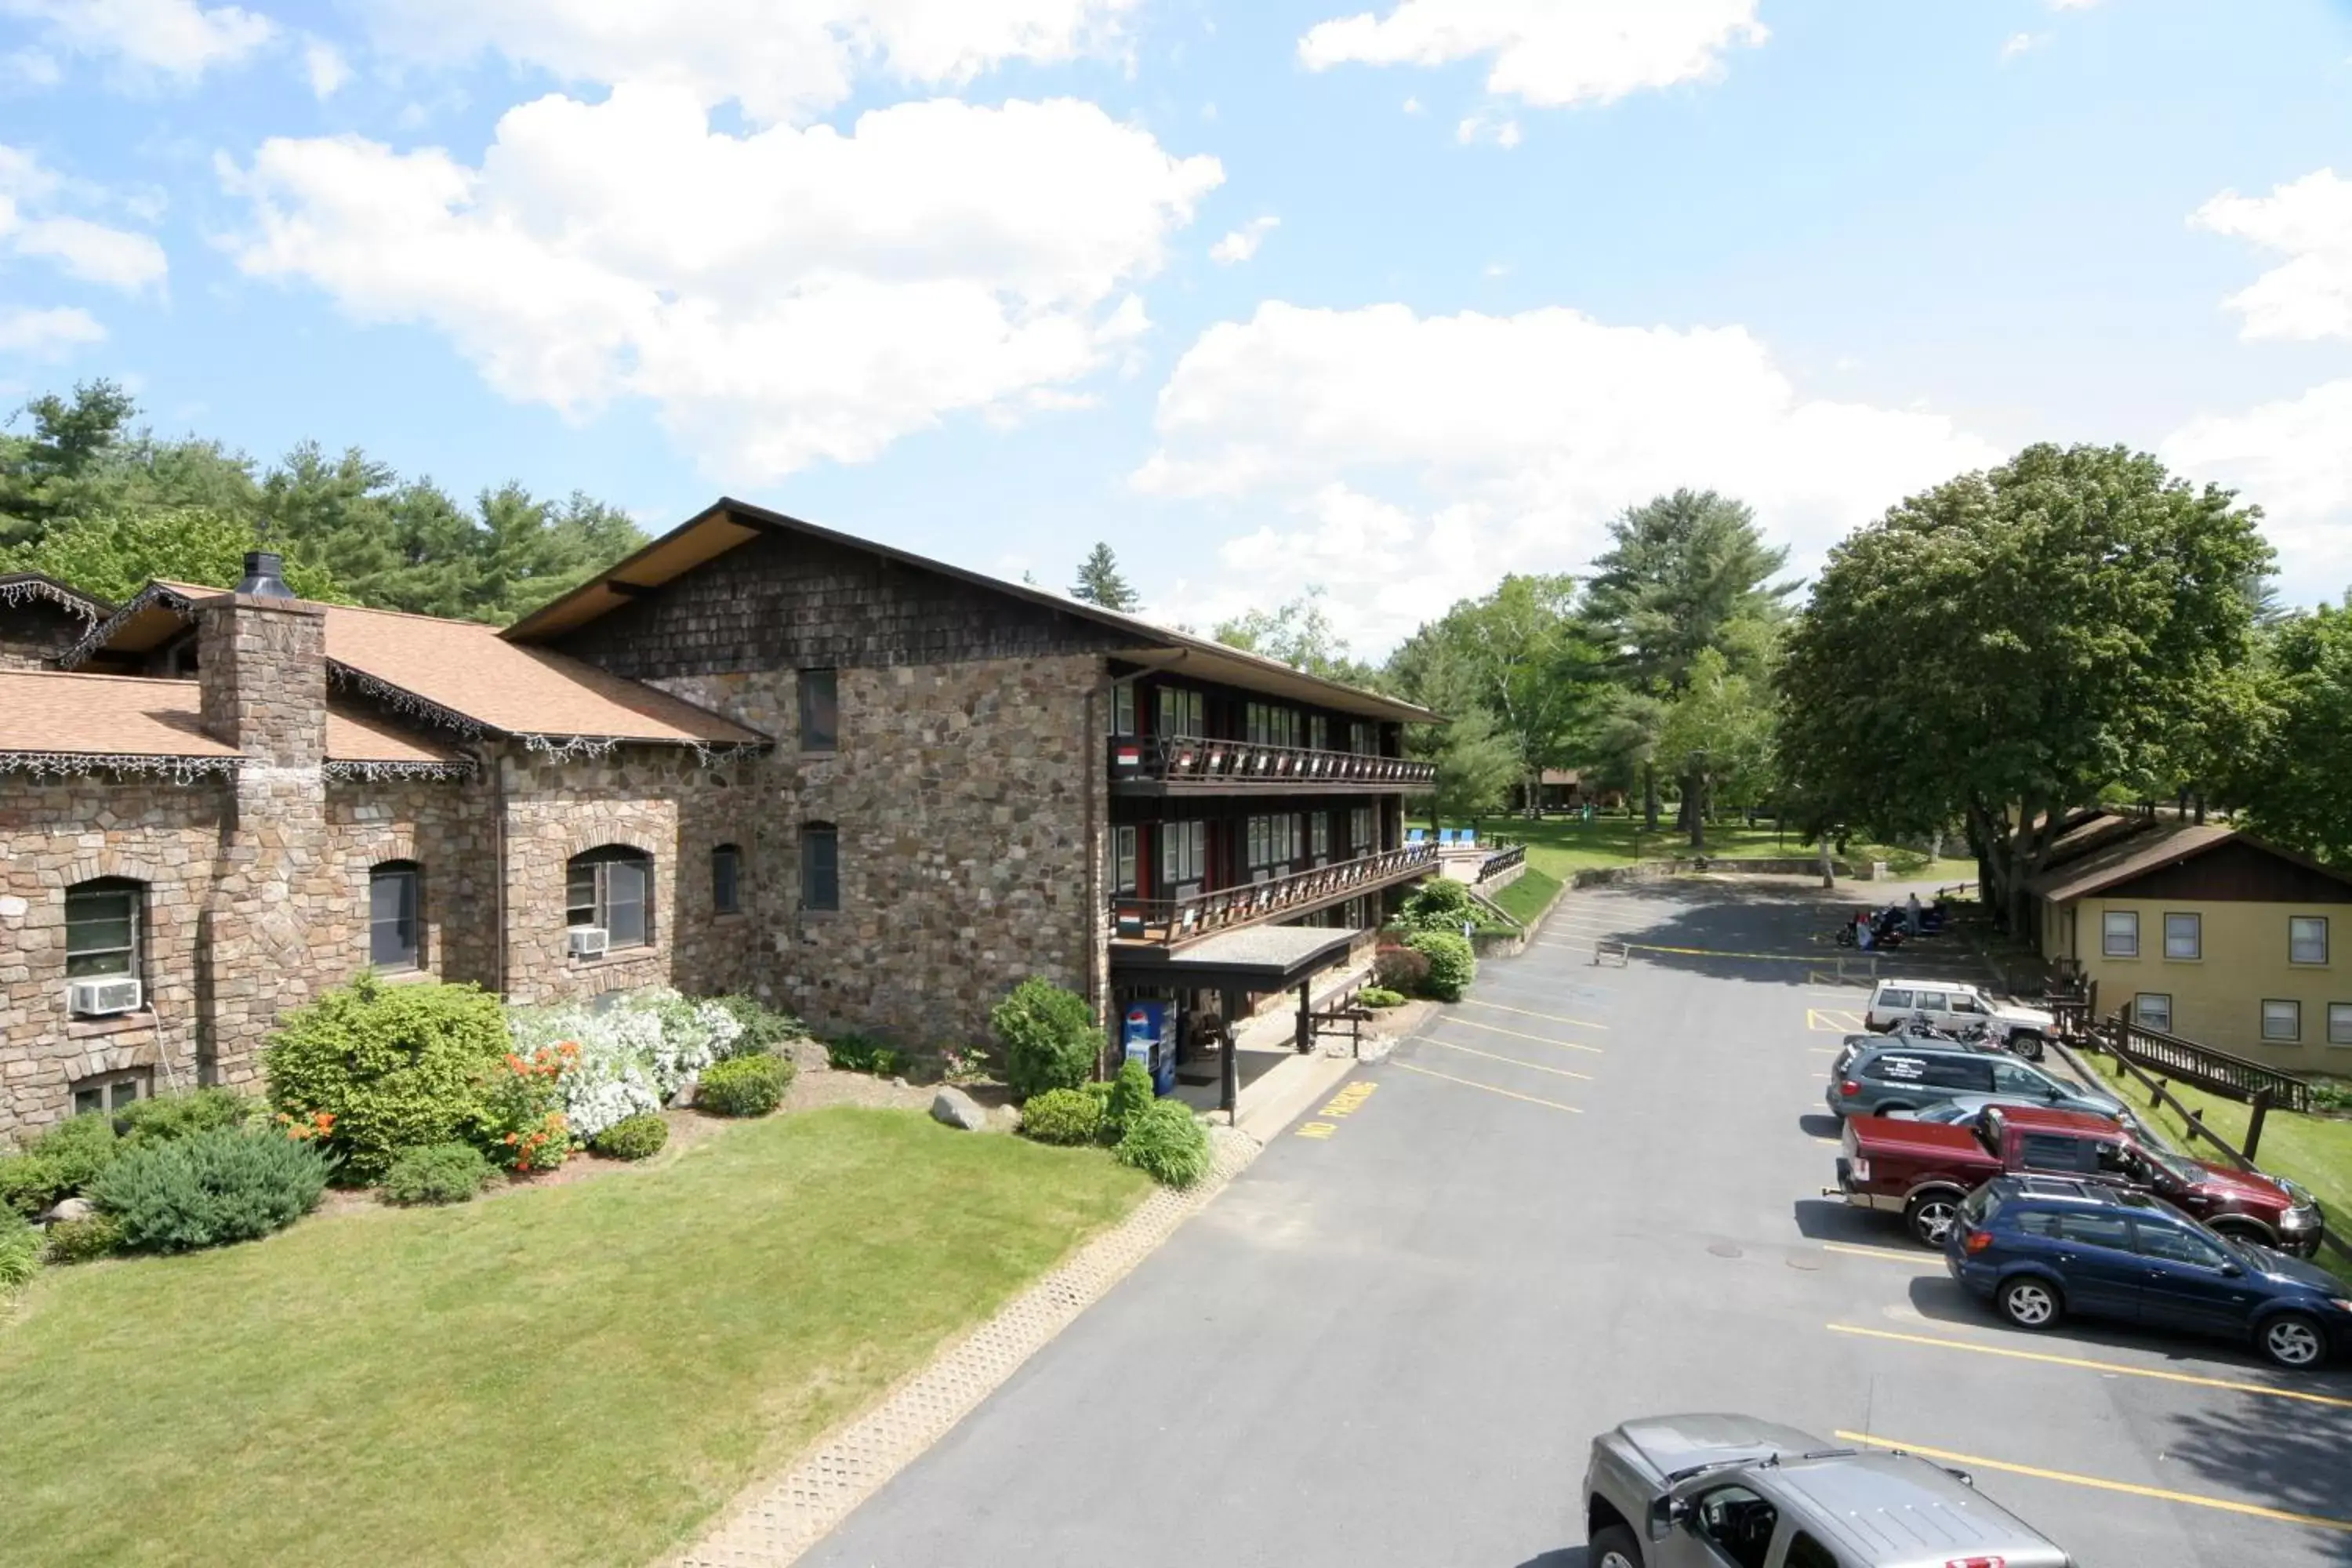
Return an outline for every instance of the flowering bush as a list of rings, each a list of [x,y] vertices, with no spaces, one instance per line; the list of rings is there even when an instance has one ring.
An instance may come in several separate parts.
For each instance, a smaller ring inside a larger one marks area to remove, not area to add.
[[[385,984],[365,971],[356,980],[284,1018],[266,1053],[271,1109],[295,1121],[311,1122],[316,1112],[331,1112],[335,1119],[326,1138],[304,1140],[341,1160],[344,1174],[362,1183],[378,1180],[399,1150],[444,1142],[473,1134],[482,1115],[481,1095],[509,1046],[504,1011],[499,1001],[471,985],[429,984]]]
[[[561,1110],[562,1075],[581,1054],[577,1043],[566,1041],[536,1048],[530,1055],[510,1051],[486,1092],[482,1128],[490,1158],[517,1172],[550,1171],[560,1166],[568,1153],[572,1134],[566,1114]]]
[[[557,1079],[561,1108],[573,1134],[588,1141],[631,1116],[655,1112],[713,1063],[735,1053],[747,1032],[739,1006],[719,1001],[693,1001],[665,986],[612,999],[602,1009],[578,1005],[513,1010],[509,1024],[516,1051],[526,1054],[567,1043],[574,1048]]]

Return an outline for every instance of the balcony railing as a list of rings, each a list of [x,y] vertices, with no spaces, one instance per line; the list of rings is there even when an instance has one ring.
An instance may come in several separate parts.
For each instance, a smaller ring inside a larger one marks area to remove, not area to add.
[[[1379,755],[1208,738],[1116,736],[1110,744],[1110,777],[1114,784],[1138,782],[1297,789],[1323,786],[1381,786],[1406,791],[1432,788],[1435,773],[1434,763]]]
[[[1220,931],[1238,928],[1330,903],[1345,897],[1435,869],[1439,859],[1433,844],[1403,847],[1233,887],[1167,899],[1139,899],[1131,895],[1113,895],[1109,902],[1113,935],[1117,940],[1173,945]]]

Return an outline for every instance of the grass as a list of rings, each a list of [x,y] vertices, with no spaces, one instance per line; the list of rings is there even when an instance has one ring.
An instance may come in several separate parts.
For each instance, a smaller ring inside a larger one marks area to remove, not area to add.
[[[1493,901],[1524,927],[1544,910],[1561,885],[1559,879],[1530,863],[1515,879],[1494,895]]]
[[[1559,881],[1579,870],[1631,865],[1640,860],[1665,859],[1691,854],[1686,835],[1664,819],[1659,832],[1649,831],[1639,817],[1600,816],[1588,825],[1579,818],[1551,817],[1533,821],[1517,817],[1485,818],[1477,824],[1482,839],[1496,835],[1527,843],[1530,866]],[[1792,833],[1728,822],[1707,827],[1706,856],[1725,858],[1810,858],[1813,852]],[[1975,879],[1974,861],[1950,858],[1931,861],[1920,851],[1854,844],[1843,858],[1849,865],[1885,859],[1896,877],[1956,883]]]
[[[2268,1114],[2255,1160],[2266,1173],[2298,1182],[2317,1198],[2328,1217],[2330,1233],[2343,1236],[2352,1220],[2352,1122],[2275,1110]],[[2210,1143],[2189,1135],[2184,1118],[2166,1105],[2148,1109],[2147,1089],[2131,1079],[2103,1051],[2086,1056],[2102,1075],[2112,1080],[2135,1110],[2193,1156],[2228,1162]],[[2204,1123],[2234,1146],[2242,1148],[2250,1116],[2250,1107],[2158,1076],[2182,1103],[2202,1113]],[[2318,1260],[2339,1276],[2352,1280],[2352,1263],[2324,1251]]]
[[[1101,1153],[947,1130],[918,1113],[840,1108],[744,1124],[644,1169],[444,1210],[362,1212],[313,1219],[270,1241],[178,1258],[127,1260],[44,1272],[0,1337],[0,1508],[13,1563],[157,1562],[644,1563],[691,1538],[741,1488],[790,1458],[1144,1196],[1150,1183]]]

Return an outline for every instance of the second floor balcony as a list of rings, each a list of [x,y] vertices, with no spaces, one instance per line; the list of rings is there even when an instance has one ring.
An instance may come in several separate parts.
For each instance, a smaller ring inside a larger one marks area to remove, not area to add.
[[[1424,791],[1434,785],[1433,763],[1382,755],[1187,736],[1114,737],[1109,745],[1109,779],[1115,793],[1150,795],[1179,794],[1254,793],[1395,794]]]
[[[1235,886],[1166,898],[1139,898],[1130,894],[1114,894],[1108,901],[1113,942],[1171,949],[1221,931],[1300,916],[1393,885],[1423,878],[1438,869],[1439,858],[1435,844],[1423,843],[1393,848]]]

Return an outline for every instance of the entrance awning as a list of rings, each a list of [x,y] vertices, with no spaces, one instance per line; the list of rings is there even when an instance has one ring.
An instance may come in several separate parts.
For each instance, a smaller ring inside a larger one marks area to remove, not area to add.
[[[1238,990],[1264,994],[1286,990],[1342,962],[1360,931],[1346,928],[1260,925],[1217,934],[1174,952],[1112,950],[1111,978],[1114,984],[1196,989]]]

